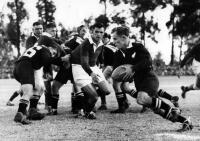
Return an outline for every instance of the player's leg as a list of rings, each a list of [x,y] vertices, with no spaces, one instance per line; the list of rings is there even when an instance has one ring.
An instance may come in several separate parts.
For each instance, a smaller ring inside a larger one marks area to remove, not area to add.
[[[98,95],[94,86],[92,83],[92,79],[83,69],[81,65],[73,64],[72,65],[72,70],[74,81],[76,85],[77,88],[81,90],[84,94],[84,103],[85,117],[89,119],[96,119],[95,113],[92,111],[95,106],[96,103],[98,99]]]
[[[57,115],[57,111],[59,98],[59,89],[64,85],[62,83],[56,80],[54,80],[52,86],[52,93],[51,104],[50,104],[52,109],[49,111],[48,115]]]
[[[81,110],[84,109],[84,94],[81,89],[81,88],[77,86],[74,80],[72,72],[72,68],[70,68],[71,70],[70,69],[71,78],[71,82],[73,86],[72,92],[71,95],[71,109],[72,107],[71,111],[73,114],[82,115],[82,114]]]
[[[96,119],[96,117],[92,110],[93,110],[93,107],[94,109],[96,103],[98,99],[98,95],[95,88],[93,84],[89,84],[87,85],[83,87],[82,86],[82,90],[84,93],[85,105],[84,103],[85,107],[85,117],[89,119]]]
[[[127,84],[129,83],[129,82],[133,81],[133,72],[129,70],[131,70],[131,65],[122,65],[118,67],[112,72],[113,86],[115,92],[119,107],[117,110],[113,111],[110,112],[114,113],[112,112],[117,113],[124,113],[129,106],[128,99],[127,101],[126,93],[128,91],[132,97],[137,97],[132,95],[135,95],[131,92],[134,92],[130,90],[133,90],[129,88]],[[126,91],[124,87],[126,87],[126,84],[128,90]],[[126,82],[128,83],[125,83]]]
[[[45,89],[44,93],[45,99],[45,109],[49,112],[51,108],[51,101],[52,95],[51,84],[52,86],[51,81],[47,80],[44,80]]]
[[[127,98],[126,93],[121,90],[121,86],[122,82],[118,82],[114,80],[113,81],[113,86],[115,93],[118,104],[118,109],[110,112],[113,113],[125,113],[128,108],[129,108],[129,104]]]
[[[130,95],[131,97],[136,98],[137,98],[137,96],[138,92],[134,89],[130,87],[130,83],[128,82],[123,82],[121,86],[122,91]],[[144,106],[142,106],[142,108],[140,112],[141,113],[145,113],[143,112],[147,111],[148,107]]]
[[[178,104],[179,97],[177,96],[173,96],[167,92],[162,89],[160,89],[157,94],[158,94],[158,96],[166,99],[172,102],[175,107],[179,107],[179,102]]]
[[[106,96],[104,95],[100,95],[101,102],[101,106],[97,109],[100,110],[107,110]]]
[[[24,62],[18,62],[16,65],[15,63],[14,74],[15,79],[21,83],[21,89],[23,93],[23,94],[20,100],[17,112],[14,118],[14,121],[17,122],[24,124],[30,124],[30,123],[27,119],[27,109],[29,102],[30,98],[33,94],[34,75],[34,74],[31,63],[27,61],[22,61]]]
[[[182,98],[185,98],[186,97],[186,93],[191,90],[199,90],[200,88],[200,74],[199,72],[196,76],[196,79],[195,83],[188,86],[181,86],[182,93],[181,94]]]
[[[53,69],[51,64],[50,66],[46,67],[44,67],[43,71],[44,73],[43,78],[44,80],[45,90],[44,94],[45,98],[45,108],[48,112],[51,111],[51,107],[50,103],[51,104],[52,95],[52,91],[51,87],[52,89],[53,74]]]
[[[188,120],[180,114],[180,110],[178,108],[172,107],[164,101],[157,96],[157,92],[159,84],[159,82],[157,76],[152,72],[151,71],[144,79],[143,83],[138,83],[140,82],[140,78],[136,80],[138,85],[140,86],[140,89],[138,91],[137,101],[139,105],[140,104],[146,106],[150,108],[157,114],[158,114],[164,118],[173,122],[178,122],[183,123],[183,130],[187,130],[184,126],[185,126],[186,123],[190,128],[187,129],[192,129],[192,126],[189,120]],[[137,85],[136,87],[138,87]]]
[[[21,89],[19,90],[14,92],[10,98],[9,99],[7,103],[5,104],[8,106],[13,106],[15,105],[11,102],[19,95],[23,96],[22,95],[22,90]]]
[[[111,76],[113,69],[113,67],[111,66],[106,66],[104,70],[103,69],[103,74],[106,80],[109,81],[107,80],[112,79]],[[107,104],[106,99],[106,95],[100,95],[101,102],[101,106],[97,109],[100,110],[107,110]]]
[[[30,99],[30,104],[28,112],[28,118],[31,120],[40,120],[44,118],[45,116],[45,114],[39,112],[37,108],[38,103],[41,96],[44,92],[45,89],[43,77],[43,68],[42,68],[38,70],[35,70],[34,73],[34,80],[35,84],[34,82],[33,94],[31,98]]]
[[[71,70],[67,69],[62,66],[60,66],[60,68],[54,80],[53,79],[52,89],[52,93],[51,104],[50,104],[52,109],[50,111],[48,114],[49,115],[57,115],[58,104],[59,98],[59,91],[62,86],[67,83],[67,81],[71,79]]]

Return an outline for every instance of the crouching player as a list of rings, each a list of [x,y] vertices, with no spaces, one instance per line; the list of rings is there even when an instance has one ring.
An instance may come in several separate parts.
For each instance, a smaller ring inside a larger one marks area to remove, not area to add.
[[[30,122],[28,119],[36,120],[40,120],[44,118],[44,114],[40,113],[35,109],[34,108],[36,104],[37,106],[37,101],[32,101],[30,107],[29,111],[28,113],[26,109],[29,103],[30,99],[33,95],[38,95],[38,96],[44,92],[44,85],[41,71],[43,66],[50,64],[61,64],[63,59],[63,61],[68,59],[68,57],[69,56],[60,58],[61,57],[54,58],[58,51],[57,48],[59,47],[50,37],[44,36],[38,41],[38,45],[30,48],[16,61],[14,71],[14,75],[15,79],[21,83],[21,87],[23,94],[20,100],[18,110],[14,118],[14,121],[17,122],[24,124],[30,124]]]
[[[88,118],[89,119],[96,119],[95,113],[93,112],[92,111],[98,99],[98,94],[108,95],[111,92],[108,86],[108,83],[105,78],[102,72],[98,67],[96,64],[97,64],[97,60],[102,51],[102,45],[103,45],[102,41],[101,41],[105,30],[102,24],[95,23],[90,29],[91,29],[91,37],[87,39],[79,46],[73,51],[71,55],[72,71],[74,79],[74,81],[77,87],[80,92],[82,91],[84,95],[84,106],[85,113],[84,117]],[[94,85],[97,85],[99,89],[97,91]]]
[[[114,64],[115,69],[112,74],[114,89],[115,89],[118,102],[123,105],[124,99],[125,99],[123,93],[118,93],[117,88],[122,87],[124,91],[126,87],[120,84],[124,83],[122,82],[127,82],[134,81],[137,93],[132,92],[132,96],[133,96],[137,99],[137,103],[144,106],[151,108],[156,114],[158,114],[164,118],[173,122],[178,122],[183,123],[183,127],[178,131],[183,131],[192,130],[193,127],[190,121],[181,115],[179,109],[175,107],[171,107],[170,105],[166,103],[157,96],[158,92],[159,85],[159,81],[156,75],[153,70],[152,65],[152,59],[148,51],[142,44],[132,43],[130,42],[129,33],[129,28],[122,26],[123,27],[118,27],[113,30],[113,41],[116,46],[119,50],[115,54],[116,60],[117,60]]]

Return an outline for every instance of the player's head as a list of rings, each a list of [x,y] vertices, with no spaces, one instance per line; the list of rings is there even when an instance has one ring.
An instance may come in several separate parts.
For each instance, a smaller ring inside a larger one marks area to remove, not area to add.
[[[105,30],[104,26],[102,26],[104,25],[100,23],[96,23],[90,27],[90,31],[92,39],[96,42],[100,42],[102,40]]]
[[[43,45],[47,47],[50,51],[53,57],[57,55],[58,53],[59,48],[60,48],[59,44],[57,44],[53,38],[46,36],[41,36],[38,41],[38,45]]]
[[[44,30],[52,36],[52,37],[56,37],[57,31],[56,24],[53,22],[51,22],[46,25],[46,30]]]
[[[78,35],[82,38],[84,38],[84,37],[86,33],[87,29],[85,25],[82,25],[77,28]]]
[[[113,42],[118,49],[122,49],[122,50],[127,48],[129,44],[130,40],[129,36],[130,32],[130,29],[128,27],[124,26],[119,26],[121,27],[117,27],[112,30],[112,34]]]
[[[40,37],[41,36],[43,31],[43,27],[42,23],[37,21],[38,22],[34,22],[33,24],[33,28],[32,29],[35,36]]]
[[[103,38],[102,40],[104,44],[106,44],[110,41],[111,37],[110,34],[106,33],[104,33]]]

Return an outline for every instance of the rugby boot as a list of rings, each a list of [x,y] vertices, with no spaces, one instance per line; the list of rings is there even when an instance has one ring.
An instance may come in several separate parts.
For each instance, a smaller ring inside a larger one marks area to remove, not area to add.
[[[148,108],[145,106],[143,106],[141,111],[139,112],[141,113],[145,113],[143,112],[147,111]]]
[[[119,104],[119,108],[116,110],[109,112],[114,114],[121,113],[125,113],[127,109],[128,109],[130,104],[129,105],[128,101],[124,101],[123,104]]]
[[[22,123],[20,124],[26,125],[32,123],[26,118],[28,117],[21,112],[17,112],[14,118],[14,121],[17,122]]]
[[[52,109],[46,114],[49,115],[57,115],[58,113],[57,114],[57,109]]]
[[[106,104],[102,104],[98,109],[99,110],[107,110],[107,108]]]
[[[82,109],[80,110],[78,110],[78,112],[75,116],[75,118],[81,118],[85,116],[84,110]]]
[[[27,118],[30,120],[42,120],[45,116],[45,114],[38,112],[39,111],[35,108],[30,108],[28,112],[28,114]]]
[[[92,111],[88,113],[86,112],[84,116],[85,118],[93,120],[96,119],[95,113]]]
[[[182,128],[177,130],[179,132],[191,131],[193,128],[192,122],[191,121],[189,117],[184,123],[183,121]]]
[[[171,101],[175,107],[179,107],[179,102],[178,104],[179,98],[178,96],[173,96],[171,99]]]
[[[14,104],[10,101],[9,101],[5,104],[8,106],[14,106]]]
[[[185,100],[186,96],[186,92],[190,90],[186,87],[185,86],[181,86],[182,93],[181,94],[182,98],[184,98]]]

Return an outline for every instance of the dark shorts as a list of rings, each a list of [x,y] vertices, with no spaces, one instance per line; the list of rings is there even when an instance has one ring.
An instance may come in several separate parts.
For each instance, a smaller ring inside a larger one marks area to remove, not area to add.
[[[147,93],[148,93],[149,96],[153,97],[157,97],[157,93],[159,86],[159,81],[157,75],[152,71],[144,74],[140,74],[140,75],[135,74],[136,77],[134,78],[135,86],[138,92],[139,91],[143,91]]]
[[[15,64],[14,71],[13,73],[16,80],[22,84],[32,84],[33,86],[35,85],[34,78],[34,68],[33,70],[32,65],[30,61],[26,60],[20,62],[18,62]]]
[[[66,84],[68,80],[71,80],[71,82],[73,77],[72,76],[72,68],[71,67],[67,69],[63,67],[60,67],[60,68],[57,74],[56,75],[56,76],[54,80],[55,80],[63,84]]]

